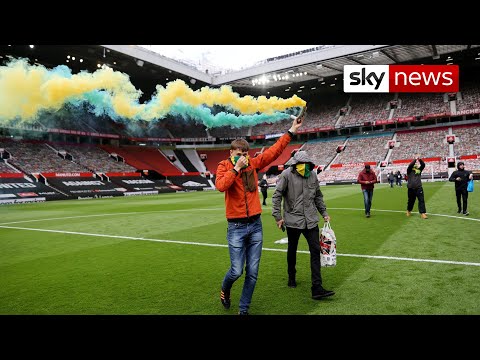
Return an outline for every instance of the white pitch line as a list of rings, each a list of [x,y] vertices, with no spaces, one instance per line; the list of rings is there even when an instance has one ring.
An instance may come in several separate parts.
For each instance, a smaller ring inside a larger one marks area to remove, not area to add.
[[[0,225],[5,225],[25,223],[34,222],[38,222],[56,220],[72,219],[83,218],[100,217],[120,215],[128,215],[135,214],[133,215],[153,213],[170,212],[188,212],[210,210],[224,210],[224,206],[220,208],[209,208],[201,209],[203,208],[188,209],[166,210],[149,211],[139,212],[108,213],[104,214],[84,215],[64,217],[53,218],[39,219],[18,221],[10,222],[0,223]],[[430,216],[436,216],[452,218],[465,220],[476,221],[480,221],[479,219],[468,217],[463,216],[463,217],[439,214],[426,213]],[[328,210],[343,210],[364,211],[364,208],[328,208]],[[403,213],[406,211],[395,210],[391,210],[371,209],[371,211],[387,212],[398,213]]]
[[[0,228],[14,229],[21,230],[34,231],[55,233],[88,236],[99,237],[114,238],[130,240],[136,240],[157,242],[185,244],[206,246],[217,247],[228,247],[227,245],[221,244],[210,244],[204,243],[183,241],[171,240],[164,240],[147,238],[139,237],[133,237],[117,235],[98,234],[81,232],[65,231],[60,230],[42,229],[28,228],[8,226],[1,226],[0,224]]]
[[[83,218],[100,217],[120,215],[128,215],[132,214],[136,215],[141,214],[155,213],[166,212],[190,212],[194,211],[217,210],[224,210],[223,206],[222,208],[209,208],[201,209],[203,208],[187,209],[163,210],[136,212],[112,213],[101,214],[87,215],[83,215],[64,217],[53,218],[39,219],[18,221],[12,222],[0,223],[0,225],[18,224],[21,223],[38,222],[56,220],[72,219]]]
[[[150,241],[152,242],[171,243],[193,245],[215,247],[229,247],[225,244],[214,244],[194,242],[173,240],[166,240],[146,238],[115,235],[98,234],[90,233],[66,231],[45,229],[25,228],[21,227],[5,226],[0,226],[0,228],[44,232],[67,234],[98,237],[114,238],[130,240]],[[480,263],[466,262],[443,260],[420,259],[400,257],[381,256],[354,254],[336,254],[340,256],[366,258],[378,259],[395,260],[406,261],[423,262],[449,264],[473,266],[480,266]],[[287,249],[262,248],[263,251],[287,252]],[[309,254],[309,251],[298,250],[299,253]]]
[[[476,221],[480,221],[480,219],[470,217],[466,216],[456,216],[441,214],[430,213],[426,212],[428,216],[435,216],[452,218],[465,220]],[[385,212],[402,213],[406,213],[406,210],[391,210],[373,209],[372,207],[371,211]],[[329,208],[326,210],[350,210],[361,211],[365,211],[365,209],[363,208]]]

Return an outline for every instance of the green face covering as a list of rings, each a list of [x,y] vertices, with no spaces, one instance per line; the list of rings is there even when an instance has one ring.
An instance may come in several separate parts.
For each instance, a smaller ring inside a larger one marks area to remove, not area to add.
[[[234,166],[237,162],[241,156],[231,156],[230,158]],[[249,163],[249,155],[248,155],[246,156],[245,156],[247,164],[247,165],[242,168],[244,168],[248,167]]]
[[[300,164],[296,164],[296,170],[302,177],[307,178],[310,176],[311,171],[310,166],[311,168],[310,164],[304,163],[298,163]]]

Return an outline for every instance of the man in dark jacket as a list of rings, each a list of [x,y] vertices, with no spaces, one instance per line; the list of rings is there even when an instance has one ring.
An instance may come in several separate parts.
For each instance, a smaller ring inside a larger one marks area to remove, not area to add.
[[[463,198],[463,215],[467,216],[470,213],[467,211],[468,197],[468,193],[467,188],[469,180],[473,179],[473,175],[470,171],[466,171],[464,167],[464,162],[458,162],[457,166],[457,170],[452,173],[449,179],[450,182],[455,182],[455,190],[458,209],[458,213],[462,212],[461,198]]]
[[[282,172],[277,183],[275,191],[272,197],[272,214],[279,228],[286,227],[288,239],[287,261],[289,281],[287,286],[296,288],[296,254],[300,235],[303,234],[308,243],[310,254],[310,262],[312,286],[312,298],[316,300],[336,294],[323,288],[320,267],[319,218],[318,211],[326,222],[330,221],[316,174],[313,170],[314,163],[305,151],[299,151],[284,165],[292,165]],[[282,217],[281,209],[282,197],[284,210]]]
[[[263,201],[262,205],[266,206],[267,193],[268,185],[267,178],[266,174],[264,174],[259,184],[262,194],[263,197]]]
[[[392,170],[388,175],[388,180],[390,184],[390,187],[393,188],[393,185],[395,180],[395,176]]]
[[[373,196],[374,184],[378,182],[375,172],[371,171],[371,168],[369,164],[366,164],[364,169],[359,174],[357,178],[357,182],[362,185],[361,187],[364,197],[365,216],[368,218],[370,217],[370,212],[372,201]]]
[[[408,197],[407,210],[406,215],[411,217],[411,212],[415,203],[415,202],[418,197],[418,207],[420,215],[422,219],[427,219],[423,188],[421,180],[421,174],[424,168],[425,168],[425,164],[423,160],[417,156],[407,167],[407,179]]]

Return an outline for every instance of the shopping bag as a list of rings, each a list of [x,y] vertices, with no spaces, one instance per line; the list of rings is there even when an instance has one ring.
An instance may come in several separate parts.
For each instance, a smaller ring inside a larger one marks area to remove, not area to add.
[[[336,237],[334,232],[329,222],[325,222],[323,227],[320,233],[320,253],[321,267],[331,267],[336,265]]]
[[[467,191],[469,192],[473,192],[474,188],[474,183],[472,178],[471,180],[469,180],[467,187]]]

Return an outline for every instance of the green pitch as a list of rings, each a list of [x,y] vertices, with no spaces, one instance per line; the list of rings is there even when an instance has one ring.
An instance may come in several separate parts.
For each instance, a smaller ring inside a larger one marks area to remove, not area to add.
[[[218,192],[193,192],[143,197],[51,202],[0,207],[0,314],[130,314],[219,315],[236,314],[244,276],[237,281],[232,290],[232,308],[224,311],[219,299],[220,285],[229,266],[223,194]],[[263,207],[264,246],[257,285],[250,310],[250,314],[480,314],[480,193],[478,189],[469,196],[469,217],[457,214],[453,183],[429,183],[424,185],[428,219],[420,219],[416,204],[411,218],[405,216],[407,189],[377,184],[374,194],[371,218],[364,218],[363,198],[359,185],[321,187],[337,238],[337,267],[321,269],[325,288],[336,291],[336,296],[318,301],[311,299],[308,246],[301,236],[297,258],[297,289],[287,288],[286,245],[273,243],[287,235],[276,228],[271,213],[271,197],[273,190],[269,189],[267,207]]]

